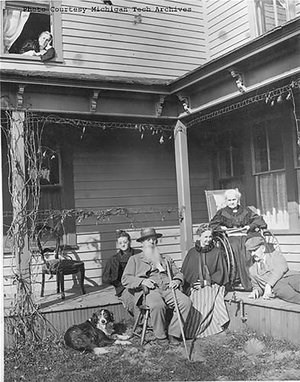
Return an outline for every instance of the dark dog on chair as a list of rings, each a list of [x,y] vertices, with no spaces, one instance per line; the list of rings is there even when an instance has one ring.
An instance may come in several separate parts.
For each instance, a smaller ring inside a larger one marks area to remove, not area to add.
[[[93,352],[97,355],[105,354],[110,351],[104,348],[113,345],[128,345],[132,344],[128,340],[130,336],[114,334],[114,321],[113,314],[106,309],[101,309],[93,314],[91,318],[84,323],[70,327],[65,333],[64,338],[66,345],[76,350],[82,351]]]

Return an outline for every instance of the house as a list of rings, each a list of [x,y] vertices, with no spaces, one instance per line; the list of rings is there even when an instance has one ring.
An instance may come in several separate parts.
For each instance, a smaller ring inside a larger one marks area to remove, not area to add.
[[[141,227],[154,226],[166,233],[160,243],[165,252],[171,253],[179,264],[192,243],[193,226],[208,220],[205,190],[233,187],[240,187],[245,202],[258,208],[279,240],[292,269],[300,269],[299,180],[299,25],[300,1],[246,0],[228,2],[216,0],[182,2],[178,0],[139,2],[122,0],[100,3],[96,1],[41,1],[2,1],[1,26],[3,42],[1,56],[2,126],[13,132],[12,139],[21,152],[24,148],[24,129],[43,130],[41,147],[43,179],[39,209],[47,216],[58,209],[71,212],[64,222],[64,241],[77,256],[85,262],[87,283],[91,289],[102,284],[101,273],[105,262],[115,250],[115,233],[118,228],[133,229],[133,238]],[[45,30],[52,32],[55,57],[42,61],[40,56],[23,52]],[[13,213],[8,188],[9,170],[6,140],[2,139],[4,227],[9,227]],[[5,295],[8,301],[16,293],[12,282],[10,249],[5,247]],[[36,259],[34,294],[39,294],[39,259]],[[55,291],[54,279],[47,281],[46,294]],[[21,265],[28,268],[30,257]]]

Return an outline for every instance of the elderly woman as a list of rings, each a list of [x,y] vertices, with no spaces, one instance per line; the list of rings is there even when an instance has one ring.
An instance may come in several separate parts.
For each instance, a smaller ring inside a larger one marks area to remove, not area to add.
[[[207,224],[202,224],[197,231],[198,238],[195,243],[195,247],[190,249],[184,260],[182,267],[185,282],[183,287],[186,294],[190,295],[195,313],[190,314],[188,327],[186,327],[187,337],[204,337],[218,333],[222,331],[225,325],[229,320],[224,301],[225,286],[228,282],[227,266],[225,261],[223,249],[214,244],[212,236],[212,231]]]
[[[252,287],[249,272],[249,267],[251,264],[251,258],[249,252],[246,250],[245,245],[246,240],[250,237],[259,235],[259,230],[262,229],[267,228],[267,224],[262,217],[252,211],[250,208],[241,206],[240,203],[241,193],[236,189],[230,189],[225,192],[225,197],[226,207],[219,209],[210,222],[210,227],[215,231],[226,232],[231,246],[237,268],[236,283],[240,283],[245,290],[251,291]]]

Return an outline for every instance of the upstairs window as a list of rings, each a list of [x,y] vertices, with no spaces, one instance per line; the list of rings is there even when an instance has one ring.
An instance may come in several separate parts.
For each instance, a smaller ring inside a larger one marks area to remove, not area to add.
[[[295,0],[255,0],[256,27],[258,36],[265,33],[274,28],[285,23],[296,16],[295,7]]]
[[[50,1],[41,0],[37,1],[8,1],[2,2],[2,11],[3,45],[2,54],[17,55],[23,58],[33,58],[45,60],[61,57],[61,43],[60,12],[51,12],[51,8]]]

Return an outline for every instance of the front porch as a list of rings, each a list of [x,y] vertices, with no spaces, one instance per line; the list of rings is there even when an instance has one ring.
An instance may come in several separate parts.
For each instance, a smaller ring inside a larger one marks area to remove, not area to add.
[[[252,300],[248,298],[248,292],[235,291],[237,292],[230,292],[225,296],[225,300],[230,319],[229,329],[232,331],[242,332],[249,329],[260,335],[272,336],[274,338],[288,341],[293,344],[300,345],[300,306],[277,299],[267,300],[260,299],[256,300]],[[78,290],[78,294],[71,290],[66,290],[66,299],[63,301],[54,293],[43,298],[39,298],[37,302],[40,306],[40,310],[44,317],[50,322],[60,335],[63,335],[67,328],[76,323],[80,323],[90,318],[94,311],[100,308],[108,308],[114,315],[115,321],[117,322],[130,320],[130,316],[126,311],[115,295],[114,288],[110,286],[108,287],[104,286],[88,291],[86,295],[80,295]],[[8,347],[12,345],[13,341],[12,337],[5,331],[5,346]]]

